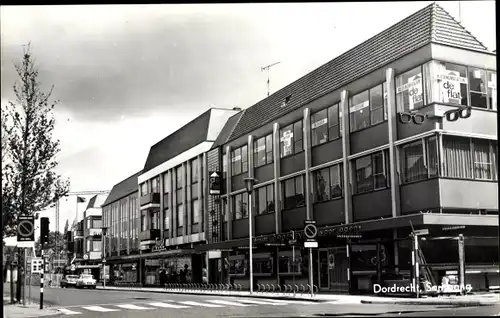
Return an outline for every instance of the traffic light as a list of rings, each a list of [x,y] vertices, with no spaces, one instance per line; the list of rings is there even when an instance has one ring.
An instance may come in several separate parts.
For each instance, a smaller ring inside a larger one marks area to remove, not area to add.
[[[49,242],[49,218],[45,217],[42,217],[40,220],[40,234],[41,240],[40,240],[42,245]]]

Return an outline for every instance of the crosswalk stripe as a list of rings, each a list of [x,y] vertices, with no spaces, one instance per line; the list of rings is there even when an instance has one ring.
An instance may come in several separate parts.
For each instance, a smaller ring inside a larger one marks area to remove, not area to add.
[[[207,303],[204,303],[192,301],[182,301],[184,302],[179,302],[179,303],[191,306],[196,306],[209,307],[213,308],[218,307],[224,307],[224,306]]]
[[[290,300],[272,299],[266,299],[266,301],[271,302],[287,304],[305,304],[309,305],[313,304],[317,304],[317,303],[305,301],[297,300]]]
[[[212,303],[223,305],[236,306],[247,307],[245,306],[250,306],[252,305],[238,303],[236,302],[227,301],[223,300],[206,300]]]
[[[118,304],[115,306],[125,309],[143,310],[153,309],[154,308],[147,307],[143,307],[132,304]]]
[[[244,299],[240,299],[239,302],[247,303],[261,305],[286,305],[289,303],[274,303],[257,300]]]
[[[87,310],[94,311],[102,312],[106,312],[119,311],[118,309],[114,309],[106,308],[99,306],[90,306],[86,307],[81,307]]]
[[[148,303],[148,305],[155,306],[155,307],[170,308],[179,309],[186,308],[190,308],[192,307],[179,305],[169,304],[160,302],[156,302],[154,303]]]
[[[58,310],[60,311],[60,312],[66,315],[72,315],[81,314],[81,312],[78,312],[63,308],[62,308]]]

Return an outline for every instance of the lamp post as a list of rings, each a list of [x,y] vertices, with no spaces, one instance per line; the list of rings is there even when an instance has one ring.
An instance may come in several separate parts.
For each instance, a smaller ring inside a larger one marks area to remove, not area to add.
[[[100,229],[102,229],[103,247],[103,286],[105,289],[106,285],[106,258],[105,260],[106,254],[106,241],[107,227],[103,227]]]
[[[253,242],[252,223],[253,219],[252,206],[252,198],[254,185],[257,180],[251,177],[244,179],[246,188],[249,198],[248,200],[249,204],[249,213],[248,217],[249,223],[248,221],[249,227],[249,264],[250,284],[250,294],[254,293],[253,292]]]

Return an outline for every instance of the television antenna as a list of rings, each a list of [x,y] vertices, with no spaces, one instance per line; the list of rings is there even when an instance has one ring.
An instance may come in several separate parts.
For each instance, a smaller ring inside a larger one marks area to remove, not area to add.
[[[271,64],[264,67],[261,67],[261,71],[267,70],[268,79],[267,80],[267,86],[268,90],[267,95],[268,97],[270,94],[270,68],[275,65],[280,64],[280,62],[276,62],[276,63]]]

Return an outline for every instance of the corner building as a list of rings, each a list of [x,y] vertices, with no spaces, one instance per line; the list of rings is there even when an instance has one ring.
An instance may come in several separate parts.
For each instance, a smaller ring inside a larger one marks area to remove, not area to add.
[[[478,291],[499,285],[497,133],[496,56],[439,6],[433,3],[231,118],[208,154],[208,170],[223,172],[223,194],[208,198],[208,244],[196,248],[201,252],[208,251],[210,282],[238,283],[249,289],[248,206],[253,205],[253,258],[254,284],[309,284],[309,252],[303,248],[304,220],[315,220],[318,228],[318,249],[313,250],[313,280],[320,290],[341,293],[373,293],[373,283],[387,284],[395,280],[411,283],[412,269],[412,230],[427,230],[428,234],[419,238],[421,279],[429,279],[439,285],[443,275],[457,276],[459,260],[457,236],[464,236],[465,282]],[[471,106],[470,117],[450,122],[443,113],[461,106]],[[416,112],[427,116],[422,124],[408,123],[405,113]],[[253,200],[249,203],[244,178],[256,178]],[[289,242],[293,236],[298,243]]]

